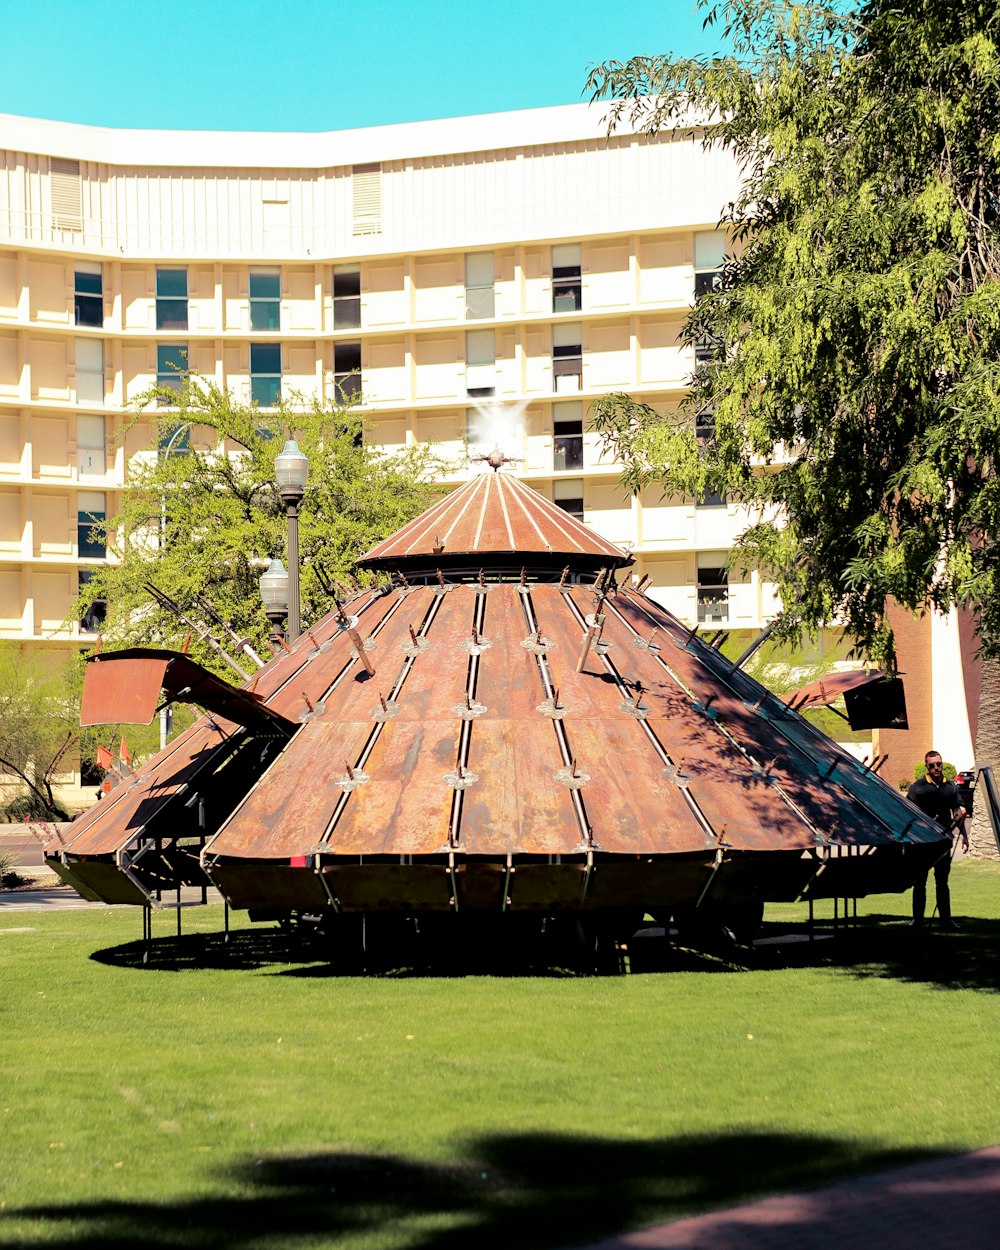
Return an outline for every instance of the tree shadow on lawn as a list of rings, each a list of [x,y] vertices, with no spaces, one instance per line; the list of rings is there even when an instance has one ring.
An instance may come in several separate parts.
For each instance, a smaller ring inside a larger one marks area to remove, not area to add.
[[[873,1144],[811,1135],[731,1133],[643,1141],[587,1138],[542,1133],[482,1136],[462,1143],[460,1166],[435,1165],[400,1157],[335,1152],[247,1159],[219,1174],[220,1188],[238,1193],[159,1202],[95,1199],[6,1209],[9,1219],[34,1221],[47,1247],[207,1247],[228,1250],[254,1245],[332,1245],[361,1234],[378,1234],[377,1244],[437,1250],[510,1250],[552,1250],[556,1247],[586,1245],[613,1234],[761,1194],[815,1186],[850,1175],[881,1170],[935,1157],[933,1151],[892,1151]],[[830,1227],[839,1218],[827,1203]],[[816,1215],[810,1213],[809,1232],[816,1232]]]

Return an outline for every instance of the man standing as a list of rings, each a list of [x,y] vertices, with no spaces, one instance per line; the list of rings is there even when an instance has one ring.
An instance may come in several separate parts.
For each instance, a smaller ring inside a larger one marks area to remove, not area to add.
[[[925,754],[925,776],[911,784],[906,797],[952,836],[957,832],[961,837],[964,851],[968,850],[969,842],[964,823],[966,812],[961,803],[957,787],[944,777],[942,756],[932,749]],[[941,928],[957,930],[961,927],[952,919],[949,886],[948,882],[952,856],[950,847],[934,865],[937,906]],[[913,927],[923,926],[926,897],[927,869],[915,881],[913,889]]]

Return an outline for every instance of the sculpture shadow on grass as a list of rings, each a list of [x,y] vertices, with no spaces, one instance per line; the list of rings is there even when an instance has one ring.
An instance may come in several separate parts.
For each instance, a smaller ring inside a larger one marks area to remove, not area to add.
[[[522,941],[508,945],[488,941],[443,943],[427,948],[405,935],[364,952],[355,942],[339,946],[298,931],[266,926],[233,930],[226,941],[222,933],[195,933],[126,943],[94,952],[90,958],[103,964],[143,971],[176,972],[205,967],[235,970],[269,969],[274,975],[313,978],[344,976],[563,976],[644,972],[772,972],[793,966],[832,970],[860,978],[882,978],[992,993],[1000,992],[1000,925],[994,920],[963,919],[961,933],[942,933],[932,923],[916,932],[896,915],[869,914],[855,928],[842,928],[828,941],[807,942],[802,925],[765,924],[763,934],[773,937],[789,935],[800,940],[761,947],[694,949],[661,941],[630,942],[629,962],[564,946]]]
[[[199,968],[242,970],[271,969],[274,975],[314,978],[345,976],[443,977],[473,975],[534,976],[616,975],[626,970],[625,957],[606,944],[595,950],[583,942],[527,937],[522,933],[508,943],[480,933],[418,941],[404,929],[365,946],[353,935],[341,942],[303,930],[264,925],[220,933],[190,933],[129,942],[92,952],[91,959],[98,963],[135,970],[178,973]],[[701,952],[663,942],[633,961],[635,971],[728,971],[740,966],[711,952]]]
[[[219,1197],[178,1198],[161,1202],[92,1199],[85,1202],[51,1202],[6,1211],[9,1219],[28,1220],[50,1250],[91,1250],[128,1247],[207,1247],[224,1250],[271,1244],[288,1248],[330,1246],[369,1235],[379,1247],[403,1246],[425,1250],[510,1250],[544,1250],[585,1245],[618,1232],[681,1216],[695,1210],[728,1205],[757,1194],[810,1187],[849,1175],[882,1170],[934,1156],[930,1153],[890,1151],[868,1144],[818,1135],[737,1133],[648,1140],[586,1138],[543,1133],[482,1136],[459,1144],[460,1165],[436,1165],[400,1157],[337,1152],[247,1159],[218,1174]]]

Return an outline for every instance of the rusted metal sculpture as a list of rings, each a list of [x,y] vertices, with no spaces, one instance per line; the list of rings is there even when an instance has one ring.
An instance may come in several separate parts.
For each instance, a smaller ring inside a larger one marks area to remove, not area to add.
[[[941,850],[941,830],[888,785],[637,588],[626,572],[631,558],[505,471],[498,456],[489,468],[358,560],[358,568],[389,575],[383,584],[357,591],[237,690],[177,654],[139,650],[92,656],[85,707],[89,719],[150,719],[156,692],[200,702],[209,713],[78,821],[51,865],[85,895],[116,902],[169,904],[182,885],[216,885],[231,905],[264,914],[491,913],[569,914],[622,919],[799,898],[848,897],[905,889]]]

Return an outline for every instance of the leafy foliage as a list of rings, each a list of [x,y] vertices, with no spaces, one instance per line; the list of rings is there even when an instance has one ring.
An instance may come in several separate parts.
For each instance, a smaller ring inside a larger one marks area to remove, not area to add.
[[[292,432],[311,465],[299,515],[303,624],[308,624],[333,607],[319,571],[345,577],[357,555],[416,515],[433,500],[428,481],[435,460],[427,446],[410,448],[398,455],[382,454],[363,443],[361,417],[349,411],[314,404],[294,407],[288,402],[268,413],[235,402],[230,392],[193,376],[181,387],[143,396],[140,405],[161,394],[172,406],[159,420],[159,443],[133,459],[119,513],[95,527],[106,539],[110,560],[83,589],[78,607],[82,613],[95,599],[107,599],[105,635],[119,645],[180,645],[188,628],[154,601],[146,586],[151,582],[199,621],[206,618],[196,601],[202,595],[225,621],[259,650],[265,646],[269,631],[257,585],[262,565],[272,557],[286,558],[287,516],[274,484],[274,459]],[[194,639],[191,649],[203,663],[231,677],[213,654]]]
[[[76,753],[79,731],[73,694],[75,675],[72,659],[57,660],[21,649],[15,642],[0,642],[0,810],[8,821],[30,818],[68,820],[68,815],[55,794],[54,777]]]
[[[871,657],[892,661],[892,637],[884,616],[888,595],[910,609],[966,603],[978,608],[985,653],[1000,654],[1000,492],[994,456],[1000,434],[1000,296],[997,187],[1000,168],[1000,14],[992,0],[874,0],[858,5],[762,0],[703,1],[707,23],[723,23],[733,54],[713,60],[647,57],[596,67],[588,83],[595,97],[611,100],[612,126],[626,119],[649,132],[699,123],[704,143],[731,151],[745,173],[741,194],[723,216],[733,250],[716,289],[697,301],[686,326],[687,341],[714,344],[679,415],[669,418],[618,394],[597,403],[594,423],[626,464],[625,482],[634,489],[658,481],[668,493],[692,495],[714,485],[747,504],[755,519],[736,548],[735,563],[757,566],[780,584],[787,632],[841,618]],[[714,413],[715,439],[696,440],[691,417]]]

